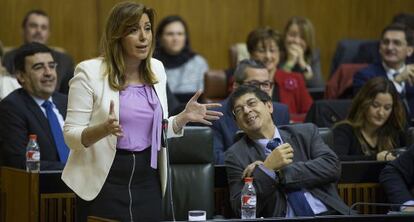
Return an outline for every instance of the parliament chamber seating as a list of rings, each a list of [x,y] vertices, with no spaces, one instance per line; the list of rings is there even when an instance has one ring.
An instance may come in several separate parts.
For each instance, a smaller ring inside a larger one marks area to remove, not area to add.
[[[169,143],[174,204],[176,220],[186,220],[188,210],[205,210],[209,219],[217,215],[221,215],[226,218],[230,218],[234,216],[230,207],[228,187],[225,166],[221,165],[214,166],[212,131],[207,127],[186,127],[184,138],[169,138]],[[2,167],[0,173],[0,222],[11,221],[73,221],[75,214],[75,194],[63,184],[60,171],[43,172],[39,174],[28,173],[24,170]],[[387,162],[369,161],[341,162],[342,173],[341,178],[338,182],[338,191],[344,202],[350,206],[358,202],[386,202],[385,195],[378,182],[378,175]],[[354,208],[363,214],[385,213],[387,209],[368,206],[358,206]],[[322,128],[320,133],[325,142],[330,145],[331,135],[329,128]],[[171,209],[169,205],[170,201],[166,198],[163,203],[165,211],[164,215],[165,219],[171,220]],[[98,218],[90,218],[90,221],[99,221]]]
[[[212,130],[208,127],[185,127],[183,137],[174,138],[170,138],[168,142],[171,168],[173,201],[175,216],[176,220],[187,220],[189,210],[206,210],[208,220],[214,217],[214,165],[213,142],[213,137]],[[172,215],[168,188],[166,197],[163,202],[164,210],[164,219],[172,220]]]

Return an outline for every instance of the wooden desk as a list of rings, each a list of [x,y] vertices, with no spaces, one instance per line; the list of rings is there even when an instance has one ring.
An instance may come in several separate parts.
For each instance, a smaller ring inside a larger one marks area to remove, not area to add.
[[[0,167],[0,221],[9,222],[17,222],[26,221],[30,222],[41,221],[51,221],[55,222],[74,221],[75,209],[75,195],[63,182],[60,178],[61,171],[33,173],[29,173],[24,170],[5,167]]]

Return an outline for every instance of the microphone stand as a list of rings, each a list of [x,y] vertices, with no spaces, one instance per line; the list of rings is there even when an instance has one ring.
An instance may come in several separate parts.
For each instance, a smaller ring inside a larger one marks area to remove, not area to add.
[[[173,221],[176,221],[175,214],[173,197],[172,190],[172,183],[171,168],[170,164],[169,151],[167,137],[168,124],[168,120],[167,119],[163,119],[162,122],[162,135],[163,139],[162,140],[166,149],[167,170],[167,188],[169,193],[171,212],[172,210],[172,217]]]

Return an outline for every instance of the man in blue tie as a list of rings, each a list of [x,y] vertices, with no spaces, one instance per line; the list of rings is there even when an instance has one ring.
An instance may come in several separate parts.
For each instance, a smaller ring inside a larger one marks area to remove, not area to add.
[[[245,135],[225,152],[225,162],[230,192],[230,199],[232,207],[236,215],[240,215],[240,197],[243,186],[243,177],[252,176],[257,196],[257,217],[288,217],[336,214],[349,214],[349,208],[339,197],[335,182],[340,178],[340,164],[336,155],[322,140],[318,133],[318,129],[312,124],[296,124],[277,127],[272,120],[273,107],[269,96],[258,88],[250,86],[241,86],[229,97],[229,102],[238,126],[244,131]]]
[[[40,147],[41,160],[40,164],[41,170],[57,170],[63,168],[68,156],[69,151],[64,142],[62,131],[65,115],[66,117],[67,98],[65,95],[55,92],[57,80],[56,68],[58,64],[55,61],[52,55],[52,51],[44,45],[39,43],[27,43],[20,47],[16,54],[15,60],[16,76],[22,88],[15,90],[0,102],[0,155],[2,165],[25,169],[25,153],[30,134],[36,134],[38,143]]]

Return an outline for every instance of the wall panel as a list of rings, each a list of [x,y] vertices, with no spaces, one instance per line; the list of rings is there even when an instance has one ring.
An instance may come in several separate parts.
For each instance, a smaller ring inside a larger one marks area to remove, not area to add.
[[[317,45],[321,49],[323,73],[327,76],[332,57],[338,40],[345,38],[354,38],[373,39],[377,38],[381,30],[391,19],[394,14],[401,11],[414,12],[414,1],[409,0],[270,0],[144,0],[142,2],[156,9],[158,20],[166,15],[179,14],[188,22],[193,49],[206,57],[211,68],[226,68],[228,64],[228,49],[231,44],[237,42],[244,42],[249,31],[259,26],[269,25],[281,31],[289,17],[296,15],[302,15],[310,18],[314,24],[317,34]],[[76,62],[98,55],[98,48],[100,36],[109,11],[118,0],[74,0],[68,1],[46,0],[0,0],[0,13],[3,17],[0,21],[0,39],[6,46],[19,46],[22,42],[20,25],[24,15],[29,9],[41,8],[48,12],[52,19],[52,34],[49,44],[63,47],[73,56]]]
[[[47,12],[51,19],[51,35],[48,41],[50,45],[63,47],[74,59],[77,62],[81,60],[93,57],[97,55],[98,30],[97,29],[97,13],[96,0],[77,0],[65,1],[43,0],[0,0],[0,40],[7,46],[18,46],[23,43],[21,25],[23,18],[27,11],[34,9],[41,9]]]

